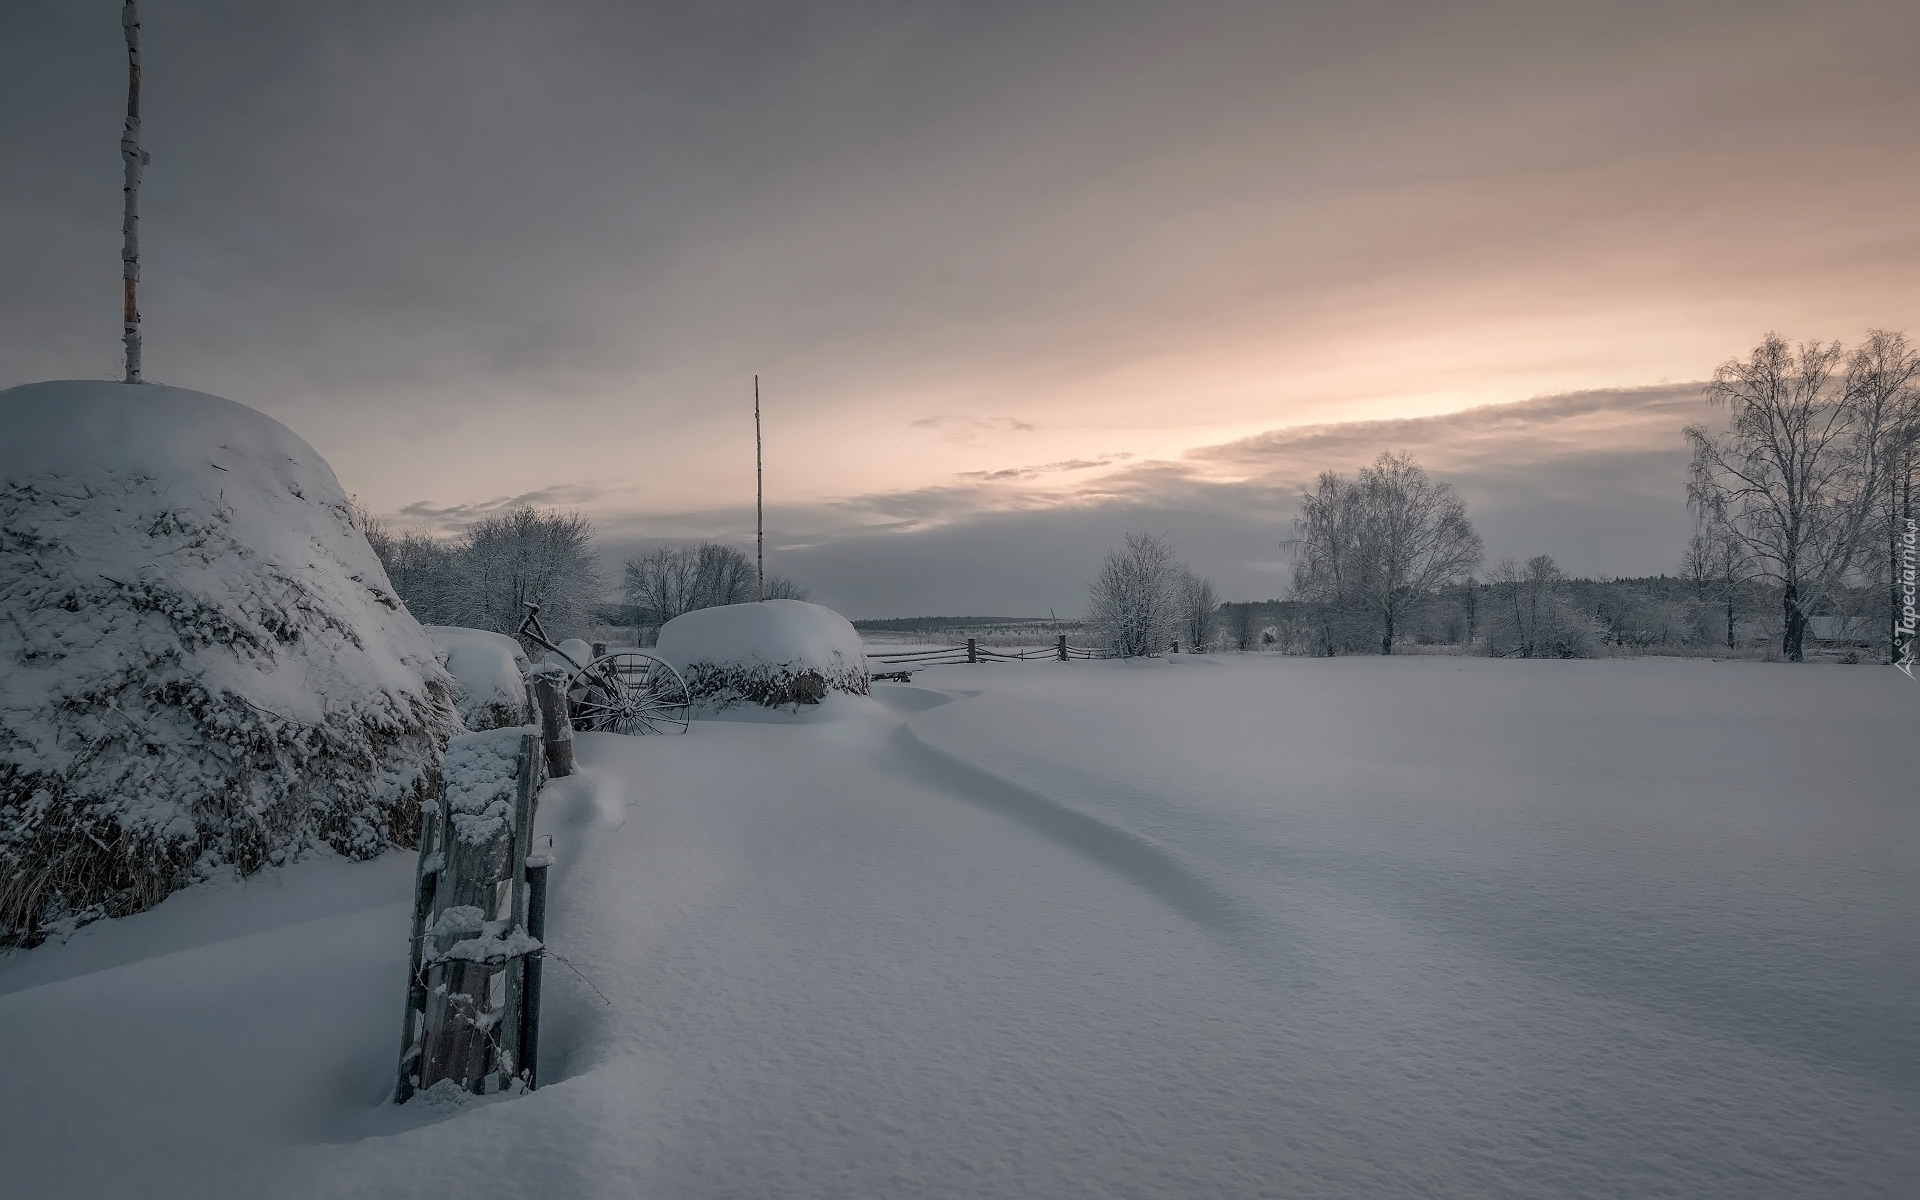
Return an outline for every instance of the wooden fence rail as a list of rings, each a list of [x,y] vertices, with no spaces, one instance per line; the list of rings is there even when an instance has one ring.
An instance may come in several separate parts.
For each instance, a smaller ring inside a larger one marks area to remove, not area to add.
[[[976,663],[994,661],[1060,661],[1117,658],[1117,652],[1109,648],[1071,646],[1062,634],[1053,646],[1003,650],[979,645],[977,638],[969,638],[963,643],[950,646],[918,647],[896,651],[870,650],[866,654],[870,662],[886,666],[911,664],[915,666]]]
[[[977,638],[968,638],[963,644],[935,647],[920,647],[898,651],[868,651],[867,657],[872,667],[871,678],[910,680],[912,671],[932,666],[1024,661],[1062,661],[1103,659],[1120,657],[1117,652],[1109,648],[1071,646],[1064,635],[1060,635],[1052,647],[1034,647],[1015,650],[999,650],[979,645]]]

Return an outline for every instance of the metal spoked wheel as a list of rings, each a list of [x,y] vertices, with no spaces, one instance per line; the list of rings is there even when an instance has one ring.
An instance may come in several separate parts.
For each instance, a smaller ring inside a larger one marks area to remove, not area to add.
[[[691,714],[691,694],[683,678],[673,666],[645,652],[623,651],[596,658],[572,677],[568,687],[573,725],[580,730],[625,734],[680,733],[687,731]]]

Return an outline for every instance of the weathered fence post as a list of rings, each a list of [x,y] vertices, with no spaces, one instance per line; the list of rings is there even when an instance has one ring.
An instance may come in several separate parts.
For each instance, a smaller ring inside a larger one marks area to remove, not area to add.
[[[504,1088],[525,1074],[527,972],[520,961],[542,948],[530,932],[527,868],[537,796],[546,774],[542,736],[531,728],[521,727],[464,735],[449,744],[443,794],[422,836],[403,1048],[395,1097],[398,1103],[445,1080],[475,1095]]]
[[[976,638],[971,636],[966,639],[967,661],[969,664],[979,662]]]
[[[550,859],[542,855],[526,859],[527,904],[526,927],[529,935],[542,946],[525,955],[519,1042],[521,1075],[527,1090],[537,1088],[538,1034],[543,968],[547,882],[547,875]]]
[[[608,649],[608,644],[604,642],[595,642],[591,644],[591,654],[594,659],[598,659],[606,656]]]
[[[573,751],[572,732],[564,671],[556,667],[550,670],[536,669],[531,679],[544,746],[548,773],[554,777],[564,777],[573,774]]]
[[[1065,662],[1069,661],[1069,658],[1066,635],[1062,634],[1057,637],[1057,655],[1058,661]]]
[[[441,813],[437,804],[423,804],[415,894],[409,949],[408,985],[400,1060],[395,1097],[397,1103],[405,1103],[414,1093],[413,1079],[417,1074],[416,1063],[422,1053],[420,1018],[426,1008],[427,990],[422,969],[423,948],[427,919],[431,912],[440,873],[444,865],[444,849],[441,843]]]

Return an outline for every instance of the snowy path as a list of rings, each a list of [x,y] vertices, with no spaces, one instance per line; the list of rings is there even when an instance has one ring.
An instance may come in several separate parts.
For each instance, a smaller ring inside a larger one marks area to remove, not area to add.
[[[551,941],[600,995],[552,964],[541,1092],[442,1116],[378,1110],[396,1021],[405,864],[334,865],[279,917],[196,896],[0,967],[1,1027],[26,1070],[0,1108],[0,1154],[49,1194],[211,1194],[599,1196],[1895,1195],[1920,1172],[1920,950],[1920,805],[1903,775],[1920,693],[1889,671],[1674,662],[1307,661],[1264,658],[939,669],[796,723],[702,722],[684,739],[582,738],[587,778],[550,791],[541,819],[560,849]],[[197,1019],[234,1009],[235,995],[274,999],[276,1020]],[[288,1026],[313,1042],[291,1063],[266,1052]],[[140,1187],[115,1164],[152,1156],[166,1163]],[[247,980],[311,963],[304,987]],[[56,1068],[77,1062],[84,1088],[56,1088]],[[104,1017],[129,994],[148,998],[127,1020]],[[359,871],[359,909],[333,883]]]

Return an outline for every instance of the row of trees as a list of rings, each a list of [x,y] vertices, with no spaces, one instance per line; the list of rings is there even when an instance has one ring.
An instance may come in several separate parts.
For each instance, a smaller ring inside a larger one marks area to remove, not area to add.
[[[1469,575],[1481,558],[1481,545],[1461,501],[1447,484],[1436,482],[1406,455],[1385,454],[1353,477],[1323,472],[1316,490],[1303,496],[1298,537],[1287,544],[1297,552],[1292,611],[1312,627],[1314,649],[1329,655],[1372,645],[1391,655],[1407,621],[1438,592]],[[1109,553],[1091,589],[1090,622],[1111,646],[1127,656],[1156,654],[1183,644],[1190,650],[1213,649],[1221,617],[1227,620],[1226,641],[1243,650],[1299,641],[1299,621],[1289,621],[1285,636],[1274,626],[1256,627],[1253,605],[1221,605],[1209,581],[1176,561],[1173,546],[1165,536],[1132,532],[1122,548]]]
[[[1502,657],[1576,657],[1613,651],[1640,653],[1723,653],[1736,643],[1745,651],[1766,628],[1772,598],[1757,585],[1727,596],[1677,575],[1616,579],[1570,578],[1549,555],[1523,561],[1504,560],[1492,566],[1484,579],[1468,578],[1435,591],[1404,610],[1397,632],[1397,645],[1451,646]],[[1220,648],[1306,654],[1326,654],[1325,612],[1321,605],[1290,599],[1222,604]],[[1355,651],[1378,652],[1376,641],[1359,637],[1349,647]]]
[[[1089,622],[1107,644],[1126,657],[1157,655],[1184,642],[1191,650],[1210,647],[1219,603],[1210,581],[1178,562],[1171,541],[1162,534],[1129,533],[1122,548],[1109,552],[1091,588]]]
[[[1790,344],[1771,333],[1746,357],[1719,367],[1705,397],[1729,414],[1725,429],[1686,428],[1693,455],[1687,498],[1698,524],[1678,576],[1632,581],[1571,580],[1548,555],[1500,562],[1476,581],[1484,550],[1460,497],[1405,455],[1387,453],[1351,476],[1326,471],[1301,499],[1295,537],[1282,544],[1295,555],[1291,602],[1221,606],[1230,646],[1335,654],[1374,649],[1389,655],[1408,637],[1470,645],[1495,655],[1581,657],[1609,644],[1626,647],[1739,645],[1765,627],[1786,660],[1802,660],[1810,628],[1838,641],[1857,641],[1863,624],[1877,625],[1889,658],[1900,659],[1910,640],[1911,566],[1902,562],[1920,464],[1920,356],[1902,334],[1873,330],[1851,351],[1838,342]],[[1167,641],[1181,595],[1165,540],[1133,535],[1107,562],[1094,588],[1093,616],[1124,651],[1152,652]],[[1189,643],[1207,648],[1210,616],[1190,619]]]
[[[620,581],[627,606],[615,612],[605,603],[607,590],[589,519],[578,513],[519,507],[486,518],[455,539],[439,539],[417,531],[398,533],[362,512],[359,521],[401,601],[422,624],[465,626],[513,635],[519,628],[528,602],[540,605],[542,625],[556,638],[587,636],[596,625],[616,623],[651,628],[692,609],[752,601],[761,595],[754,562],[736,547],[712,543],[666,543],[624,562]],[[791,580],[775,575],[766,579],[765,598],[806,599],[807,591]]]
[[[478,628],[511,635],[519,628],[527,603],[540,604],[542,623],[556,637],[580,636],[590,630],[605,587],[588,520],[582,514],[520,507],[487,517],[455,539],[437,539],[416,531],[394,533],[380,521],[362,515],[362,528],[400,599],[420,623]]]
[[[808,591],[787,577],[772,574],[766,578],[764,590],[758,586],[756,565],[739,548],[704,541],[700,543],[665,543],[624,563],[622,577],[625,600],[645,620],[657,624],[696,609],[747,602],[759,599],[808,599]]]

